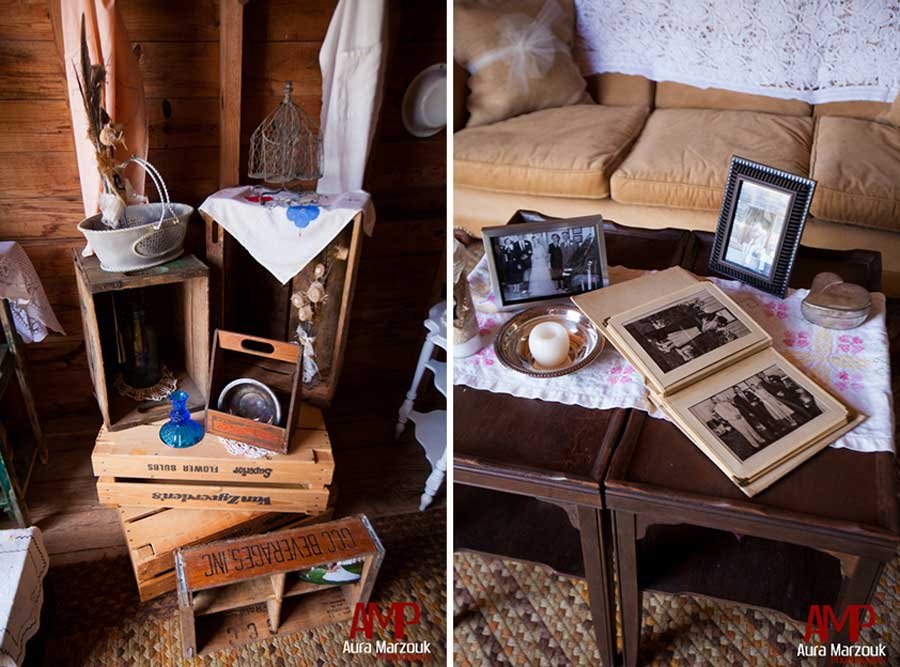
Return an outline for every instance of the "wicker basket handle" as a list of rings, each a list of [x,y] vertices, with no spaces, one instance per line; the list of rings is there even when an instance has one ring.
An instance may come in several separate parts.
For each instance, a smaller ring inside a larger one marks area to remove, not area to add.
[[[177,217],[171,206],[169,194],[165,183],[162,177],[156,168],[148,161],[138,156],[132,156],[124,164],[133,163],[137,164],[143,168],[145,172],[151,179],[159,195],[162,205],[160,218],[156,225],[155,229],[159,229],[165,220],[167,211],[173,217]]]

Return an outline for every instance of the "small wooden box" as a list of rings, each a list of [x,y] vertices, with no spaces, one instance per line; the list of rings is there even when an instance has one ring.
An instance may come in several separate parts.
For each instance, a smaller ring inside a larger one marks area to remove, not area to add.
[[[85,343],[94,390],[106,428],[115,431],[154,421],[166,415],[170,409],[168,401],[140,403],[117,392],[113,386],[117,372],[115,306],[116,296],[126,290],[144,290],[149,304],[148,319],[157,330],[161,361],[177,378],[178,386],[189,394],[188,410],[200,409],[205,405],[209,370],[209,269],[193,255],[185,256],[163,265],[129,274],[103,271],[96,256],[84,257],[75,252],[74,259],[76,280],[79,294]]]
[[[384,555],[384,549],[365,515],[357,515],[335,521],[180,549],[175,552],[178,611],[185,657],[273,637],[320,625],[351,620],[357,604],[368,601]],[[363,560],[361,579],[343,585],[310,583],[297,576],[300,570],[347,560]]]
[[[332,512],[330,508],[324,513],[315,517],[293,514],[204,510],[133,507],[119,507],[118,512],[132,564],[141,602],[146,601],[176,589],[174,554],[176,548],[224,538],[310,524],[330,520]]]
[[[158,431],[163,421],[113,433],[101,427],[92,455],[93,473],[98,476],[97,491],[100,502],[109,505],[203,509],[223,511],[290,512],[317,515],[327,510],[334,467],[330,441],[321,411],[307,406],[298,428],[294,429],[290,452],[263,459],[251,459],[229,454],[217,436],[208,434],[197,444],[187,449],[173,449],[160,442]]]
[[[274,451],[287,454],[292,433],[300,411],[300,390],[302,375],[302,348],[296,344],[217,330],[213,338],[206,419],[206,432]],[[282,418],[280,425],[262,423],[220,411],[216,407],[219,394],[228,383],[239,378],[250,378],[260,381],[272,389],[281,406]]]

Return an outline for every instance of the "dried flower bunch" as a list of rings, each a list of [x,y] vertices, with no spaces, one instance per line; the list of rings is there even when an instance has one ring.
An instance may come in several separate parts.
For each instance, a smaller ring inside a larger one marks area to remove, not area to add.
[[[95,148],[98,170],[101,176],[106,195],[114,197],[114,206],[104,205],[104,221],[114,226],[118,225],[119,219],[124,212],[129,196],[127,182],[122,173],[122,165],[116,158],[117,146],[125,147],[123,127],[112,121],[103,105],[103,90],[107,74],[104,64],[91,64],[86,37],[85,18],[82,14],[81,31],[80,66],[75,64],[75,72],[88,123],[88,136]],[[115,212],[111,215],[107,214],[108,209]]]

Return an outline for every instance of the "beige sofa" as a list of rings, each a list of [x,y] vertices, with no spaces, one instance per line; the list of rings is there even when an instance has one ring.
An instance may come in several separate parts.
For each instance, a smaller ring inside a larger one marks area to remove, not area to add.
[[[819,105],[664,82],[656,84],[642,77],[611,74],[589,77],[588,89],[596,103],[542,110],[484,126],[465,129],[465,69],[455,67],[454,169],[455,185],[455,225],[477,235],[481,227],[503,223],[519,208],[565,217],[598,213],[621,224],[651,228],[669,227],[711,231],[715,230],[730,158],[734,154],[816,179],[818,184],[802,241],[806,245],[836,249],[874,249],[882,252],[885,292],[900,294],[900,103],[843,102]]]

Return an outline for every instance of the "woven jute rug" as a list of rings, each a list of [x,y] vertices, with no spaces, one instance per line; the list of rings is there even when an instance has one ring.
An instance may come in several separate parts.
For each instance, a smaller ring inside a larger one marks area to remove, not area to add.
[[[29,654],[43,654],[42,663],[48,667],[75,665],[142,666],[199,665],[217,667],[371,665],[387,664],[373,656],[344,655],[343,642],[348,639],[350,623],[333,624],[184,661],[180,633],[175,617],[176,603],[174,593],[140,604],[128,558],[116,558],[80,565],[51,569],[45,588],[49,591],[47,615],[37,639],[42,645],[29,644]],[[371,521],[387,552],[370,601],[383,603],[412,601],[420,604],[421,616],[419,624],[406,626],[406,641],[430,641],[432,648],[431,664],[444,665],[446,658],[446,596],[445,507],[436,507],[426,512],[376,519]],[[376,638],[393,639],[391,627],[385,632],[375,623]],[[404,665],[409,661],[390,663]]]
[[[586,584],[582,581],[557,575],[537,566],[468,553],[454,554],[454,663],[460,667],[503,664],[518,665],[600,665],[594,638]],[[640,665],[714,667],[812,665],[813,660],[796,658],[797,646],[803,639],[804,627],[779,614],[687,595],[645,593],[643,600],[643,621]],[[887,644],[888,664],[900,656],[900,557],[886,567],[873,602],[879,622],[862,633],[861,642]],[[618,643],[621,650],[621,628],[618,628]]]

